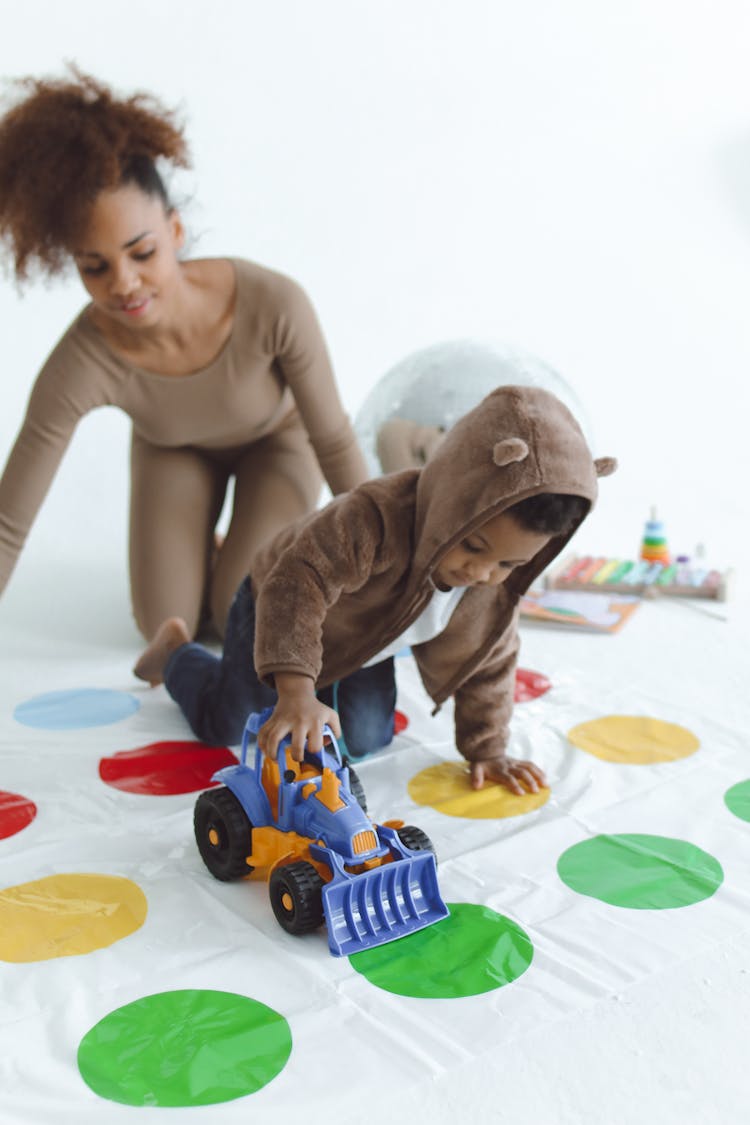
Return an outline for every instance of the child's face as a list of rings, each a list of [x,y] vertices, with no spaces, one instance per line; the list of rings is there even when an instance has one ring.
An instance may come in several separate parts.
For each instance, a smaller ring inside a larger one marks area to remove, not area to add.
[[[531,560],[549,541],[550,535],[529,531],[520,526],[510,514],[502,513],[472,532],[444,556],[433,573],[434,582],[441,590],[479,585],[497,586],[505,580],[514,568]]]

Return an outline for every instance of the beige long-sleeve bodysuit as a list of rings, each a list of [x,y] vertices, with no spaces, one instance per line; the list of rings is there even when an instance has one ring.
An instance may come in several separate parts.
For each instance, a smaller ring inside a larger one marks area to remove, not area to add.
[[[130,570],[133,610],[138,627],[148,638],[166,616],[182,616],[193,632],[207,607],[221,631],[232,599],[256,547],[290,521],[315,507],[323,475],[334,493],[343,492],[365,480],[368,473],[348,417],[343,411],[317,316],[303,290],[288,277],[246,261],[234,260],[237,288],[232,332],[220,355],[204,369],[186,376],[163,376],[136,367],[113,352],[83,311],[56,345],[34,384],[24,421],[0,482],[0,593],[5,586],[80,418],[98,406],[118,405],[132,420],[130,527]],[[211,564],[213,534],[230,477],[236,478],[233,511],[226,539],[214,568]]]

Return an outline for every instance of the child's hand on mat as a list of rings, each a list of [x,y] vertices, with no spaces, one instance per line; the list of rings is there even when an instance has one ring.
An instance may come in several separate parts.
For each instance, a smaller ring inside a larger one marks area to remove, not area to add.
[[[547,784],[544,773],[534,762],[507,757],[480,761],[471,763],[471,784],[473,789],[480,789],[487,782],[493,782],[502,785],[512,793],[522,795],[527,792],[536,793]]]
[[[323,748],[323,727],[326,723],[338,738],[341,733],[340,722],[336,712],[319,701],[315,695],[313,681],[309,677],[295,674],[280,674],[275,677],[278,700],[272,714],[258,731],[258,743],[262,751],[271,758],[276,758],[279,744],[287,735],[291,735],[290,748],[292,759],[302,762],[306,741],[309,751],[318,752]]]

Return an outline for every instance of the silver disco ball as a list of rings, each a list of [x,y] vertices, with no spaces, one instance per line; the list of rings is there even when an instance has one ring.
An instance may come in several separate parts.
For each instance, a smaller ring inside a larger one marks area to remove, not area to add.
[[[450,429],[457,420],[473,408],[493,389],[502,385],[536,386],[555,394],[568,408],[577,420],[591,447],[592,437],[591,428],[582,406],[570,386],[555,370],[534,356],[501,344],[492,344],[466,339],[439,343],[410,354],[381,377],[363,403],[355,419],[355,428],[371,472],[378,476],[382,470],[377,453],[378,434],[385,423],[395,418],[405,419],[420,426]]]

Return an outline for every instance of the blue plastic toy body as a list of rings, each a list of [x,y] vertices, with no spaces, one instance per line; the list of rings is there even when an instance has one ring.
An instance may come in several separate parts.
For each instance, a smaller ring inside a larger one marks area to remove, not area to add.
[[[245,858],[248,868],[266,869],[273,892],[275,871],[278,903],[271,899],[278,920],[291,932],[299,933],[314,927],[315,921],[303,927],[293,927],[295,911],[284,877],[293,868],[303,870],[303,882],[312,880],[311,896],[319,895],[332,954],[345,955],[391,941],[445,918],[449,912],[438,890],[435,856],[429,841],[419,829],[403,827],[402,822],[373,823],[351,791],[349,769],[342,761],[336,739],[328,727],[323,729],[327,744],[318,755],[306,750],[303,764],[292,762],[287,753],[288,739],[279,747],[277,763],[269,761],[256,744],[254,765],[248,765],[249,743],[272,712],[250,715],[244,731],[240,764],[222,769],[214,775],[236,798],[246,817],[251,850]],[[202,799],[215,800],[210,789],[198,799],[195,834],[199,834],[198,807]],[[211,869],[209,842],[198,846]],[[199,830],[218,840],[220,834],[210,825]],[[407,846],[402,836],[416,846]]]

